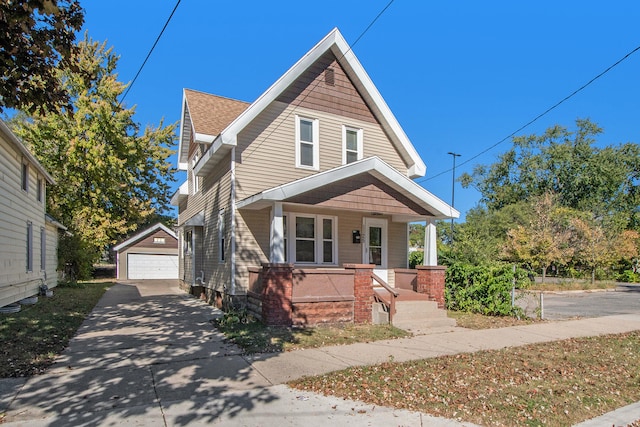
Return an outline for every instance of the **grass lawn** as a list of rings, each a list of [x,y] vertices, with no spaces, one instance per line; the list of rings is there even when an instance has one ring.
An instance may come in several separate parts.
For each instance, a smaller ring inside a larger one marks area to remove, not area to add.
[[[507,426],[569,426],[640,400],[640,331],[618,335],[577,339],[498,350],[456,355],[403,363],[386,363],[373,366],[353,368],[320,376],[301,379],[288,384],[294,388],[363,401],[371,404],[413,410],[484,425]]]
[[[447,316],[456,320],[457,326],[470,329],[481,329],[500,328],[504,327],[525,325],[540,322],[542,320],[527,318],[518,319],[514,317],[504,316],[486,316],[479,314],[448,310]]]
[[[0,364],[0,378],[29,376],[43,373],[52,363],[55,357],[64,349],[79,327],[109,286],[114,283],[108,282],[100,283],[86,283],[73,287],[59,287],[53,288],[54,296],[50,298],[40,297],[38,302],[34,305],[23,305],[20,312],[12,314],[0,314],[0,356],[4,363]]]
[[[406,337],[411,335],[403,330],[387,325],[348,325],[328,327],[300,328],[266,326],[259,322],[248,323],[220,324],[215,326],[225,334],[226,338],[243,348],[246,353],[263,353],[278,352],[321,347],[332,345],[348,344]]]

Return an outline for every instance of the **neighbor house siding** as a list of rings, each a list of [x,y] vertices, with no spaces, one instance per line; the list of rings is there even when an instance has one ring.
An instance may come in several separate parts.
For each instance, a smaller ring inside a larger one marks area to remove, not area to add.
[[[301,108],[274,102],[245,129],[238,136],[236,175],[237,183],[237,199],[241,200],[264,190],[342,165],[342,126],[347,125],[351,127],[363,129],[363,157],[377,156],[406,175],[407,167],[381,127],[376,123],[347,119],[335,114]],[[295,127],[296,115],[319,120],[319,171],[296,168],[295,151]]]
[[[59,234],[59,230],[57,226],[48,222],[47,222],[45,227],[46,235],[46,264],[45,268],[46,276],[46,283],[49,288],[54,288],[57,284],[57,265],[58,259],[57,254]]]
[[[6,139],[4,135],[0,132],[0,185],[2,192],[0,200],[0,306],[37,294],[44,275],[40,265],[41,247],[40,229],[45,226],[45,213],[44,192],[42,202],[37,201],[37,183],[39,174],[35,166],[29,162],[28,173],[28,191],[23,191],[21,177],[22,173],[23,155],[14,144]],[[32,270],[27,272],[27,224],[31,222],[32,232]]]

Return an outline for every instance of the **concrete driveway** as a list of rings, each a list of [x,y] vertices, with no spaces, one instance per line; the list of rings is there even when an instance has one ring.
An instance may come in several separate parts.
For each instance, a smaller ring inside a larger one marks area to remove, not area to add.
[[[254,366],[279,355],[261,355],[258,361],[244,357],[236,346],[225,343],[222,336],[209,322],[221,313],[217,309],[182,292],[175,281],[142,281],[117,284],[110,288],[83,324],[69,346],[46,374],[25,379],[0,380],[0,413],[5,412],[4,424],[15,426],[161,426],[236,425],[259,426],[325,426],[328,421],[341,425],[422,425],[449,426],[470,425],[418,413],[379,407],[292,390],[274,378],[289,378],[286,364],[275,363],[268,378]],[[316,368],[313,360],[305,359],[307,368],[322,369],[348,366],[343,362],[320,362]]]

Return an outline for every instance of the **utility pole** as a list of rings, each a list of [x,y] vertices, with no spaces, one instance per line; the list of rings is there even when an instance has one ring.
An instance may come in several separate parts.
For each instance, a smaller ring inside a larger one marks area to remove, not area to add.
[[[462,155],[454,152],[448,152],[449,155],[452,155],[453,160],[452,179],[452,201],[451,206],[454,207],[455,186],[456,158],[457,157],[461,156]],[[451,241],[453,244],[454,238],[454,218],[451,218]]]

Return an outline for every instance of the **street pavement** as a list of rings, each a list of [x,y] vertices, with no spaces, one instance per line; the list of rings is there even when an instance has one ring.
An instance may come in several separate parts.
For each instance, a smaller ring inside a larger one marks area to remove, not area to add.
[[[226,342],[210,321],[221,314],[218,310],[180,291],[175,283],[163,281],[119,284],[110,288],[83,324],[69,346],[46,374],[25,379],[0,379],[0,413],[5,412],[4,424],[11,426],[188,426],[211,425],[256,426],[324,426],[328,423],[355,426],[469,426],[473,425],[420,413],[377,406],[290,389],[285,385],[287,381],[305,376],[325,373],[355,365],[366,365],[393,360],[397,362],[587,336],[640,330],[640,313],[628,313],[611,316],[475,331],[458,328],[451,328],[409,338],[273,354],[243,355],[239,348]],[[605,415],[629,423],[640,417],[640,404]],[[612,418],[603,418],[580,426],[611,425]]]

